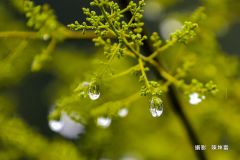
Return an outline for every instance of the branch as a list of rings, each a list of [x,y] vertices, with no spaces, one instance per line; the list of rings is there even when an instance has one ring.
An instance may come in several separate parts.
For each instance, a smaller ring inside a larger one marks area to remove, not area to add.
[[[148,59],[152,59],[157,56],[158,53],[163,51],[169,48],[173,43],[177,42],[178,39],[175,39],[171,41],[167,44],[163,46],[155,51],[148,57],[146,58]]]
[[[65,39],[92,39],[97,37],[99,36],[95,34],[94,31],[86,31],[86,32],[83,36],[82,32],[79,32],[67,30],[64,34],[65,34]],[[116,36],[110,33],[108,34],[107,34],[101,37],[104,38],[116,38]]]
[[[135,68],[139,67],[139,64],[135,66],[130,68],[130,69],[127,70],[115,75],[112,75],[111,77],[104,79],[104,81],[107,80],[105,81],[110,80],[111,80],[118,77],[125,75],[129,73]]]
[[[24,31],[8,31],[4,32],[0,32],[0,38],[16,38],[33,39],[39,39],[38,34],[38,32],[34,32],[28,31],[24,32]],[[86,34],[84,35],[83,36],[82,32],[76,32],[68,30],[64,31],[65,39],[92,39],[98,37],[94,32],[95,31],[86,31]],[[103,38],[115,38],[117,37],[110,33],[105,35],[101,37]]]
[[[22,53],[22,51],[26,46],[28,42],[29,41],[24,40],[22,41],[21,42],[15,50],[10,54],[8,56],[4,61],[6,63],[10,62],[16,55],[17,57],[17,53],[18,55],[21,51]]]
[[[4,32],[0,32],[0,38],[12,38],[12,37],[16,38],[20,38],[33,39],[38,39],[39,37],[37,36],[37,32],[30,32],[29,30],[29,32],[13,31],[8,31]]]
[[[99,6],[100,9],[106,20],[110,26],[110,27],[116,35],[117,37],[121,37],[117,30],[116,29],[113,25],[110,19],[109,19],[103,6]],[[122,38],[123,44],[137,57],[139,57],[139,53],[137,53],[137,51],[132,48],[128,43],[126,39],[123,37]]]
[[[118,45],[112,54],[112,55],[105,67],[102,72],[100,76],[101,79],[103,75],[105,70],[106,70],[107,66],[108,68],[110,64],[117,52],[121,46],[123,44],[119,43]]]

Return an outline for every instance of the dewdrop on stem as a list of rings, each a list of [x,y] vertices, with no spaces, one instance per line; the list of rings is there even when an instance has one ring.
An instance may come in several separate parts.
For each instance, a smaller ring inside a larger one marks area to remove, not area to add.
[[[98,99],[100,95],[99,86],[96,81],[92,81],[89,86],[88,93],[89,97],[93,100],[94,100]]]
[[[152,97],[151,101],[150,99],[150,104],[149,108],[150,112],[151,113],[153,117],[159,117],[163,112],[163,107],[162,100],[160,98],[156,97]]]

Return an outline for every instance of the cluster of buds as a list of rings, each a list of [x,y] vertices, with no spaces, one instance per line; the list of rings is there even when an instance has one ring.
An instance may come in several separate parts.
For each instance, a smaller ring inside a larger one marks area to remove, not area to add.
[[[145,96],[150,93],[151,93],[151,90],[145,86],[142,86],[141,89],[140,94],[141,96]]]
[[[195,92],[199,94],[199,97],[205,96],[207,93],[211,93],[213,97],[214,96],[215,96],[218,91],[217,87],[214,83],[213,85],[213,81],[208,82],[207,84],[203,85],[203,83],[199,82],[197,81],[199,80],[193,79],[192,78],[191,84],[190,84],[188,89],[184,91],[185,96],[186,95],[190,95],[191,93],[195,93]]]
[[[176,39],[180,42],[185,43],[183,44],[187,44],[188,37],[186,36],[188,36],[192,37],[196,35],[195,30],[198,26],[198,24],[190,22],[184,22],[184,26],[182,28],[183,31],[178,30],[175,32],[171,34],[170,35],[170,41],[166,41],[169,43],[175,39]]]
[[[159,41],[160,37],[159,37],[157,32],[153,32],[152,36],[150,38],[153,42],[153,46],[157,48],[159,48],[161,46],[162,42],[160,39]]]
[[[144,43],[142,41],[147,39],[147,36],[144,35],[142,38],[142,35],[138,33],[136,34],[135,34],[131,31],[130,30],[129,35],[134,43],[138,43],[140,45],[144,45]]]
[[[25,1],[24,4],[24,10],[26,14],[26,17],[29,18],[27,25],[30,27],[34,27],[34,29],[39,30],[38,33],[39,37],[40,37],[45,40],[47,40],[51,37],[53,36],[60,41],[64,39],[64,27],[60,27],[60,24],[57,22],[56,17],[54,14],[54,12],[50,7],[49,5],[45,4],[42,6],[35,6],[34,2],[29,1]]]

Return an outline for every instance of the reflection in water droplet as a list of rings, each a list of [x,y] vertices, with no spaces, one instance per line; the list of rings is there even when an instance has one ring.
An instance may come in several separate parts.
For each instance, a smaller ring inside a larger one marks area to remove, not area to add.
[[[111,119],[109,118],[108,118],[101,117],[97,119],[97,125],[103,128],[105,128],[109,127],[111,123]]]
[[[118,114],[120,117],[124,117],[128,114],[128,110],[126,108],[122,108],[124,109],[119,110]]]
[[[94,100],[98,99],[100,95],[99,86],[95,81],[94,81],[90,83],[88,91],[88,94],[91,99]]]
[[[151,113],[153,117],[159,117],[163,112],[163,107],[162,100],[160,98],[154,97],[153,97],[150,102],[150,108],[149,106],[150,113]]]
[[[53,120],[49,120],[49,126],[52,131],[59,132],[63,127],[63,123],[60,121]]]

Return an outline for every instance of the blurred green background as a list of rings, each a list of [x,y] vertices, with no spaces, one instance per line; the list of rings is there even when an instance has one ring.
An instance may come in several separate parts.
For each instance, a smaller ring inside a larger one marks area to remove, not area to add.
[[[189,20],[192,13],[200,6],[206,6],[206,19],[199,23],[199,31],[194,41],[190,43],[185,47],[181,63],[187,60],[196,59],[196,64],[184,79],[188,85],[193,77],[205,84],[211,80],[218,85],[219,93],[214,97],[209,95],[200,103],[196,105],[189,104],[189,97],[183,95],[183,91],[175,90],[184,114],[193,131],[200,143],[195,145],[207,145],[205,151],[196,151],[182,118],[172,105],[171,98],[168,93],[163,93],[163,114],[157,118],[152,117],[149,111],[149,102],[150,96],[140,98],[126,106],[128,113],[125,117],[121,117],[116,114],[110,115],[112,121],[110,127],[102,128],[96,125],[97,117],[91,114],[93,110],[108,102],[120,101],[139,91],[142,85],[138,81],[138,77],[129,74],[106,82],[100,86],[101,94],[99,100],[93,101],[88,98],[76,100],[77,97],[73,96],[73,91],[80,82],[91,80],[95,72],[101,72],[100,61],[105,61],[101,47],[94,47],[92,40],[67,40],[58,44],[52,55],[52,61],[42,71],[35,73],[30,71],[34,55],[39,54],[45,49],[50,41],[34,40],[29,40],[24,50],[9,62],[5,61],[9,54],[14,52],[17,47],[23,40],[19,38],[0,38],[0,156],[0,160],[63,159],[140,160],[184,160],[189,159],[193,160],[198,159],[198,152],[204,152],[206,159],[240,160],[240,101],[239,60],[240,46],[238,42],[240,34],[240,1],[236,0],[177,0],[147,0],[143,19],[149,36],[154,31],[158,32],[162,40],[168,40],[169,34],[180,28],[184,22]],[[85,120],[75,118],[84,125],[85,132],[81,133],[77,139],[69,138],[52,131],[49,127],[48,115],[54,106],[62,106],[55,109],[59,112],[64,111],[69,115],[73,113],[81,117]],[[60,23],[66,25],[72,23],[76,20],[80,22],[85,21],[85,16],[82,12],[82,7],[90,8],[89,1],[73,1],[35,0],[36,4],[42,5],[47,2],[54,9]],[[21,14],[6,0],[0,0],[0,31],[35,31],[26,26],[27,18]],[[171,68],[182,45],[174,43],[174,46],[165,51],[157,58]],[[137,64],[135,59],[126,56],[119,60],[115,60],[112,67],[117,74]],[[228,150],[211,150],[211,145],[228,145]],[[147,73],[149,80],[159,80],[159,76],[152,70]],[[123,1],[119,1],[119,5],[124,5]],[[101,13],[95,6],[97,13]],[[151,54],[144,51],[145,55]]]

